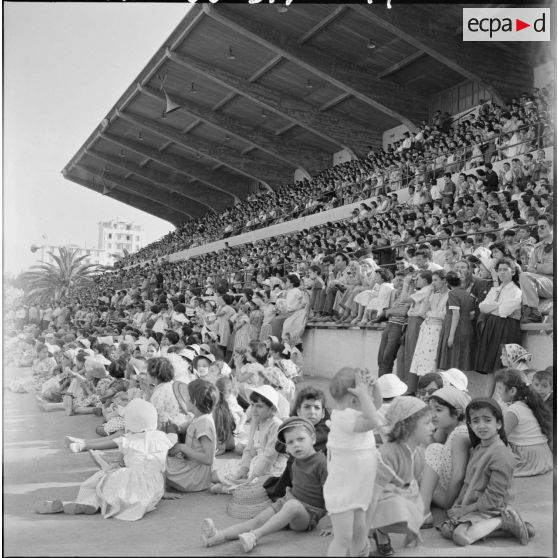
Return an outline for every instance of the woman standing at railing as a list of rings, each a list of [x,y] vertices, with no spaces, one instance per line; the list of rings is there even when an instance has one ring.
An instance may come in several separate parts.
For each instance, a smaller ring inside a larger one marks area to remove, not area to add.
[[[499,283],[495,279],[495,285],[488,293],[484,301],[479,304],[479,310],[486,316],[481,325],[475,370],[490,375],[489,394],[493,391],[494,383],[493,372],[500,367],[500,348],[502,344],[521,343],[521,335],[520,326],[522,293],[519,284],[519,267],[512,259],[505,257],[497,262],[495,269]]]
[[[444,370],[451,368],[457,368],[463,371],[473,370],[474,361],[471,344],[474,336],[471,314],[474,310],[474,301],[470,294],[465,290],[457,274],[452,271],[446,275],[447,286],[450,290],[447,302],[447,310],[442,327],[438,349],[437,358],[438,368]]]

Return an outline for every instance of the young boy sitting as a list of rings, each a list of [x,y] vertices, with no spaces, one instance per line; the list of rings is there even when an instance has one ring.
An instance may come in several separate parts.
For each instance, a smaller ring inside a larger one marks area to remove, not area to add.
[[[554,402],[555,398],[553,390],[553,380],[552,367],[548,367],[547,369],[538,371],[533,375],[532,380],[531,389],[539,395],[543,401],[545,405],[553,414],[554,410]]]
[[[316,440],[314,444],[314,449],[318,452],[326,453],[326,447],[329,429],[325,422],[330,418],[329,413],[325,407],[325,395],[322,391],[311,386],[307,386],[298,392],[295,399],[292,416],[297,416],[308,420],[314,425]],[[269,497],[273,500],[283,497],[285,495],[287,487],[291,486],[292,480],[292,466],[294,459],[291,455],[283,472],[280,477],[271,477],[265,481],[264,486]],[[275,448],[277,452],[282,454],[286,452],[286,448],[284,443],[277,441]]]
[[[213,546],[229,540],[239,539],[245,552],[252,550],[263,536],[276,532],[288,526],[295,531],[309,531],[315,528],[321,518],[327,514],[323,497],[323,486],[327,477],[327,461],[324,453],[315,451],[316,434],[313,424],[308,420],[298,417],[289,417],[278,429],[277,440],[285,445],[287,451],[294,459],[292,467],[292,483],[285,496],[272,504],[252,519],[218,531],[212,519],[208,518],[204,519],[201,529],[201,539],[206,546]]]

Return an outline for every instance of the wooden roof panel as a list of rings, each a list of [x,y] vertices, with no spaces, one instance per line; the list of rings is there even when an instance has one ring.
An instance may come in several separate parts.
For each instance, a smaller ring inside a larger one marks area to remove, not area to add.
[[[215,161],[212,159],[203,155],[197,153],[193,150],[188,149],[187,147],[175,144],[171,144],[164,152],[168,154],[177,156],[187,161],[191,161],[198,164],[202,164],[208,166],[208,169],[215,165]],[[187,144],[187,135],[185,138]]]
[[[170,95],[175,94],[192,98],[197,103],[210,107],[219,101],[222,97],[228,93],[228,89],[219,85],[212,80],[199,73],[188,70],[177,64],[171,61],[167,60],[163,65],[160,71],[150,80],[149,85],[158,91],[164,78],[164,88]]]
[[[263,128],[274,132],[288,125],[290,121],[284,117],[271,110],[263,108],[247,98],[237,95],[229,102],[225,106],[218,111],[223,114],[243,120],[249,121],[254,129]]]
[[[392,59],[397,57],[400,50],[404,52],[408,49],[398,41],[396,36],[362,19],[351,10],[345,10],[340,16],[327,26],[325,30],[311,38],[308,44],[320,49],[344,60],[351,64],[357,65],[372,54],[376,54],[376,59],[381,59],[383,64],[390,65]],[[376,45],[376,49],[371,50],[367,48],[370,38]],[[383,44],[389,44],[393,46],[381,53]]]
[[[333,153],[338,151],[342,148],[333,143],[314,135],[303,128],[298,126],[295,126],[281,135],[281,137],[287,141],[298,141],[303,143],[308,146],[314,147]]]
[[[383,132],[385,130],[398,124],[396,120],[389,117],[389,116],[374,110],[368,105],[357,99],[350,97],[337,105],[336,104],[335,110],[345,115],[364,124],[377,131]]]
[[[184,136],[186,142],[191,136],[194,142],[196,138],[198,138],[215,143],[240,152],[249,146],[248,142],[242,141],[228,133],[213,126],[202,123],[194,128],[192,132]]]
[[[463,81],[464,77],[436,60],[428,56],[424,56],[385,78],[403,85],[408,88],[414,88],[422,94],[427,97],[453,86]]]
[[[119,159],[121,159],[127,162],[138,165],[143,161],[144,157],[136,152],[125,147],[122,147],[102,137],[92,145],[92,149],[100,153]],[[121,134],[119,137],[124,138]],[[105,163],[108,165],[111,163]]]
[[[343,91],[335,86],[307,71],[296,64],[283,59],[273,69],[257,81],[261,84],[276,90],[305,101],[317,108],[329,101],[340,95]],[[312,83],[312,88],[308,89],[308,79]]]
[[[224,25],[208,17],[204,17],[201,21],[175,52],[187,56],[191,55],[218,68],[232,73],[242,78],[247,79],[273,58],[273,54],[255,43],[239,35]],[[229,58],[230,48],[234,59]]]
[[[285,13],[278,12],[278,4],[274,5],[268,5],[264,4],[252,5],[239,3],[227,4],[231,10],[250,18],[256,17],[261,24],[272,27],[282,32],[295,37],[301,36],[314,26],[317,22],[328,14],[332,7],[326,5],[314,4],[310,5],[298,4],[291,4]]]

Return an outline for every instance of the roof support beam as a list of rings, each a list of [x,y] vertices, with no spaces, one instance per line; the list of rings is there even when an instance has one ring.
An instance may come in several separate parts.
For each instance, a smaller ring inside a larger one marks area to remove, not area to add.
[[[234,92],[229,92],[226,96],[215,104],[211,109],[211,111],[215,112],[221,108],[235,97],[236,97],[236,93]]]
[[[133,195],[137,195],[156,202],[172,210],[182,214],[191,219],[195,219],[191,212],[186,211],[183,206],[183,198],[169,193],[165,195],[161,192],[146,185],[133,181],[126,180],[112,173],[104,173],[102,179],[102,183],[109,182],[115,184],[118,188],[128,192]],[[84,171],[93,176],[97,176],[97,169],[84,164],[80,162],[74,167]],[[203,216],[203,213],[197,216],[199,217]]]
[[[136,208],[146,213],[169,222],[178,227],[186,221],[183,214],[160,204],[152,200],[148,201],[141,197],[116,190],[112,190],[109,194],[105,194],[117,201]],[[94,191],[102,195],[104,190],[103,186],[71,174],[65,168],[62,172],[64,178]]]
[[[353,96],[362,102],[400,122],[411,129],[415,128],[414,122],[420,122],[426,115],[427,101],[420,96],[403,90],[396,85],[379,80],[360,70],[356,66],[352,69],[346,61],[311,46],[299,44],[296,40],[271,28],[263,27],[259,23],[222,6],[211,6],[207,4],[202,7],[207,15],[260,45],[280,55]]]
[[[285,164],[295,168],[300,167],[315,171],[323,170],[328,163],[331,156],[318,150],[310,150],[302,144],[298,145],[294,143],[278,140],[273,133],[261,128],[256,130],[253,126],[238,119],[216,113],[173,93],[172,98],[182,107],[178,110],[183,111],[212,126],[216,127],[241,140],[250,143],[252,148],[257,148]],[[151,87],[139,87],[140,91],[151,97],[160,101],[164,101],[164,97]],[[127,118],[128,113],[121,113],[122,118]]]
[[[342,5],[334,10],[327,16],[320,21],[300,38],[296,41],[300,44],[303,44],[307,42],[316,35],[320,32],[328,25],[336,19],[346,10],[346,6]]]
[[[256,81],[268,72],[279,63],[282,59],[281,55],[276,55],[271,60],[258,70],[250,77],[248,81],[252,82]]]
[[[319,107],[319,110],[322,111],[329,110],[327,109],[331,108],[345,100],[351,96],[349,93],[342,93],[342,94],[332,100],[325,103]]]
[[[133,151],[141,156],[147,157],[180,174],[195,178],[204,183],[214,190],[217,190],[235,198],[235,202],[242,198],[246,197],[250,192],[248,184],[242,182],[235,176],[228,173],[214,173],[208,170],[206,166],[177,156],[161,153],[156,149],[150,147],[138,142],[133,142],[112,134],[106,133],[99,134],[100,137],[120,146]]]
[[[87,155],[128,172],[125,178],[129,178],[129,174],[133,174],[150,182],[160,189],[168,191],[179,195],[189,202],[189,208],[196,213],[196,217],[201,216],[208,210],[215,212],[216,208],[207,202],[195,197],[191,195],[192,190],[200,193],[200,190],[182,183],[179,187],[168,182],[168,177],[161,172],[139,166],[125,159],[108,155],[97,150],[90,149],[85,151]],[[226,209],[230,204],[225,201],[216,209]],[[184,192],[187,188],[189,192]]]
[[[419,50],[400,61],[391,66],[377,75],[377,78],[380,79],[384,78],[398,71],[411,64],[425,55],[423,51]]]
[[[274,165],[254,156],[247,156],[243,157],[231,148],[222,146],[191,135],[186,138],[179,132],[167,126],[162,125],[144,117],[127,113],[116,112],[119,117],[133,124],[158,135],[184,148],[216,161],[228,167],[234,172],[259,181],[272,182],[283,181],[292,179],[292,173],[283,166]]]
[[[343,148],[352,148],[360,152],[367,152],[367,146],[375,142],[381,145],[381,138],[380,134],[361,125],[342,114],[322,113],[309,104],[294,97],[276,91],[260,84],[250,83],[228,72],[218,69],[213,66],[193,57],[186,57],[171,51],[167,49],[167,56],[172,62],[201,74],[213,81],[232,90],[241,95],[250,99],[262,107],[270,110],[326,140]]]
[[[295,122],[291,122],[285,126],[279,130],[278,129],[275,133],[275,136],[279,136],[285,133],[295,127],[296,127],[296,123]]]
[[[351,3],[350,7],[362,16],[401,38],[418,49],[470,80],[478,80],[490,91],[500,104],[505,104],[503,96],[512,96],[532,83],[532,66],[512,54],[507,54],[496,46],[491,46],[500,52],[494,55],[499,62],[496,64],[486,56],[486,48],[485,43],[463,42],[450,33],[437,29],[430,34],[424,30],[432,26],[432,11],[416,8],[412,12],[399,10],[395,15],[392,10],[377,10]]]

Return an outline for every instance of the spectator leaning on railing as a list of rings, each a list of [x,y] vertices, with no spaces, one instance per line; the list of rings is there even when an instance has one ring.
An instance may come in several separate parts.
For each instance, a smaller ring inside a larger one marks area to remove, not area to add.
[[[546,299],[552,298],[554,281],[553,276],[554,271],[553,256],[553,217],[546,214],[539,217],[537,224],[540,243],[535,244],[528,263],[526,271],[522,272],[519,277],[519,282],[522,293],[523,313],[522,322],[542,322],[542,316],[539,310],[539,303],[541,298]]]

